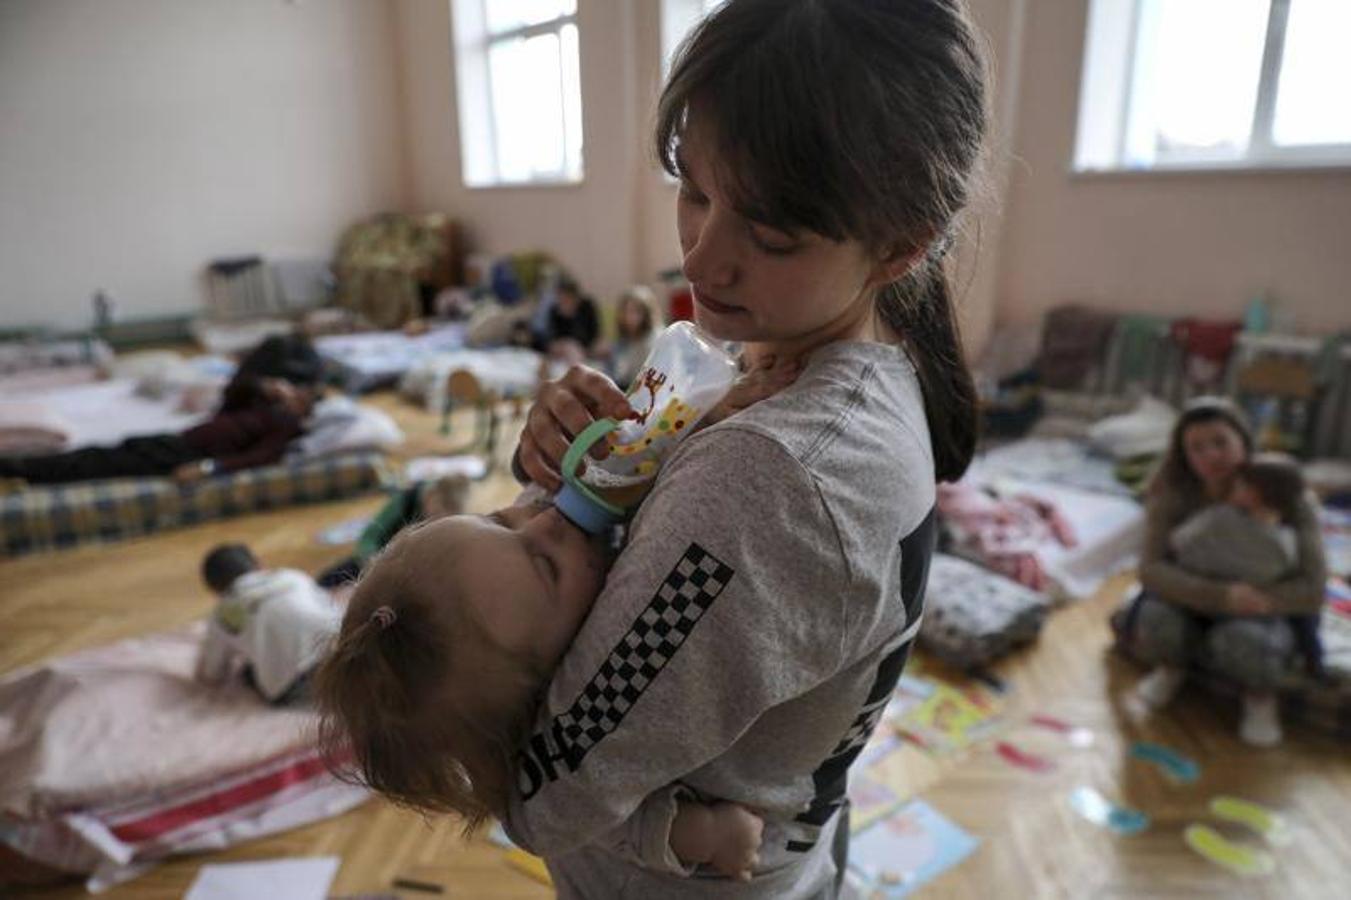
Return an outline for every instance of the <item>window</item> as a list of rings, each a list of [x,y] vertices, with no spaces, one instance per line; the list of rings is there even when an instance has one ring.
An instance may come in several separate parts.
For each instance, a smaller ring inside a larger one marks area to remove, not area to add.
[[[676,50],[688,34],[702,19],[722,5],[727,0],[662,0],[662,22],[663,78],[669,73],[671,64]]]
[[[1351,38],[1351,3],[1346,0],[1091,0],[1075,154],[1076,170],[1232,168],[1351,164],[1351,105],[1345,98],[1345,86],[1351,83],[1351,56],[1345,49]]]
[[[467,187],[544,183],[577,183],[583,178],[583,149],[576,0],[453,0],[456,68],[463,175]]]
[[[680,45],[700,21],[725,3],[727,0],[662,0],[662,19],[661,26],[662,48],[662,77],[663,83],[669,74],[676,51]],[[668,173],[663,172],[663,178],[666,183],[673,185],[679,180]]]

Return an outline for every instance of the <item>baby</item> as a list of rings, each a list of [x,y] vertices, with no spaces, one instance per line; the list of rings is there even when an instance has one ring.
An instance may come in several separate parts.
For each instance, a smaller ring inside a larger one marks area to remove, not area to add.
[[[1170,535],[1170,546],[1179,566],[1194,573],[1219,580],[1244,583],[1259,587],[1277,582],[1298,564],[1297,537],[1291,524],[1306,486],[1296,462],[1280,454],[1260,454],[1243,464],[1238,471],[1228,502],[1207,507],[1176,527]],[[1290,620],[1298,645],[1312,673],[1322,675],[1322,653],[1317,616],[1293,616]]]
[[[336,646],[322,664],[315,680],[325,745],[350,750],[362,781],[391,799],[422,810],[458,813],[471,831],[489,816],[504,814],[519,750],[529,736],[540,696],[603,587],[610,559],[605,536],[593,537],[566,519],[538,489],[530,489],[512,506],[484,516],[455,515],[421,523],[403,531],[376,557],[354,589]],[[687,874],[703,863],[730,877],[748,878],[757,862],[763,821],[737,803],[694,803],[677,784],[647,799],[611,838],[614,848],[650,868]],[[782,388],[797,372],[785,365],[770,375],[763,371],[747,376],[704,422],[724,417]]]
[[[309,575],[292,569],[262,569],[250,549],[237,543],[215,547],[203,560],[202,578],[219,598],[199,653],[195,676],[202,683],[220,684],[232,674],[238,661],[244,663],[244,676],[265,701],[277,705],[306,701],[310,674],[339,628],[341,611]]]

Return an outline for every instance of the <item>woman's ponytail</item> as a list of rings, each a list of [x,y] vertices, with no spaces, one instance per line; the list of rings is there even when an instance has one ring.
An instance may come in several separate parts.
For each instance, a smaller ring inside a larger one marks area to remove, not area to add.
[[[940,259],[929,259],[913,273],[885,288],[878,300],[878,310],[884,322],[903,339],[918,372],[934,455],[936,478],[940,481],[956,481],[964,473],[974,453],[979,431],[978,398],[973,378],[965,359],[955,307],[951,300],[947,277]]]

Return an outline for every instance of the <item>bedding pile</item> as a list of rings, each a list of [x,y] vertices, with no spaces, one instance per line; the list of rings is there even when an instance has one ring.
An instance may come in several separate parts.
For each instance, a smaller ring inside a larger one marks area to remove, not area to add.
[[[183,628],[126,640],[21,669],[0,679],[0,841],[23,856],[57,870],[86,875],[93,890],[136,875],[151,864],[172,854],[221,847],[339,814],[366,800],[367,792],[336,780],[314,745],[314,714],[306,709],[267,707],[240,679],[217,688],[199,685],[192,674],[205,622]]]

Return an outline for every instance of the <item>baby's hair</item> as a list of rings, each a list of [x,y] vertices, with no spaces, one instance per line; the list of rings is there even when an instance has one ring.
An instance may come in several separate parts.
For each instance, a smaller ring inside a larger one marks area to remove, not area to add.
[[[246,544],[220,544],[211,550],[203,559],[202,568],[202,577],[206,584],[216,593],[225,593],[239,577],[260,568],[258,561]]]
[[[1297,463],[1292,458],[1280,453],[1258,453],[1241,465],[1237,472],[1237,478],[1255,491],[1264,505],[1277,511],[1285,522],[1293,522],[1297,516],[1300,502],[1305,492],[1305,481]]]
[[[436,585],[429,590],[400,558],[403,540],[421,529],[414,525],[375,558],[356,585],[335,644],[316,671],[315,692],[320,716],[319,741],[330,761],[352,760],[351,764],[335,763],[335,774],[345,780],[367,786],[395,802],[424,812],[455,813],[463,817],[466,835],[491,815],[503,816],[518,754],[534,715],[533,699],[544,678],[524,662],[494,648],[480,624],[453,597],[453,586]]]

